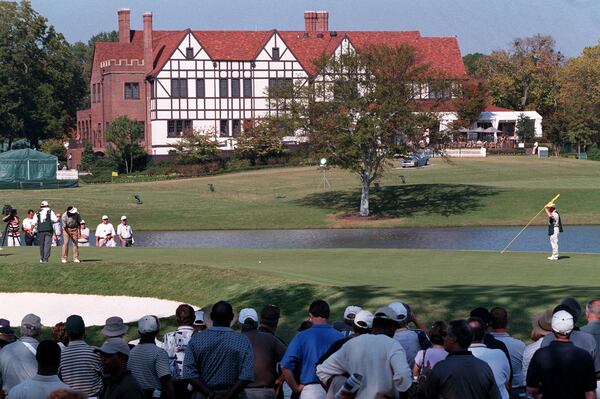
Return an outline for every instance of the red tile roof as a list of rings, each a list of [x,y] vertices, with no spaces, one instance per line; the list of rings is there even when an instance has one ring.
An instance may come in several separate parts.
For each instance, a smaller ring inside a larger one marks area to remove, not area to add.
[[[371,45],[385,45],[390,46],[409,45],[414,47],[421,62],[430,65],[431,70],[450,77],[462,79],[467,77],[457,39],[453,37],[442,38],[422,37],[417,31],[395,32],[363,32],[357,31],[339,32],[333,37],[326,31],[321,39],[314,34],[304,38],[304,31],[196,31],[185,30],[181,31],[153,31],[153,66],[151,76],[159,72],[188,32],[192,33],[203,47],[212,60],[253,61],[274,32],[278,33],[306,71],[312,75],[316,73],[314,61],[324,54],[329,55],[333,53],[344,37],[348,37],[352,44],[358,49]],[[96,62],[113,58],[132,58],[143,59],[143,31],[132,31],[132,44],[108,43],[97,43],[95,57]]]

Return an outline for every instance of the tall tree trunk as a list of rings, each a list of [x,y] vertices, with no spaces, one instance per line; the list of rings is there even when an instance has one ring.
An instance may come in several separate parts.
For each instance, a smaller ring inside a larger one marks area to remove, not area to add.
[[[369,186],[370,176],[369,172],[363,172],[361,176],[362,186],[361,200],[360,207],[360,215],[364,217],[369,216]]]

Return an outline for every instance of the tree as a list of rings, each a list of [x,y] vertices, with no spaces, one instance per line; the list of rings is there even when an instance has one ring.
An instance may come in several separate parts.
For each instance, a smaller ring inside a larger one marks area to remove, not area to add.
[[[111,145],[107,152],[109,157],[119,169],[124,168],[125,173],[132,173],[135,162],[145,157],[145,150],[140,146],[139,141],[144,137],[143,123],[137,121],[131,120],[126,116],[120,116],[111,122],[108,127],[106,133],[106,139]]]
[[[535,128],[534,121],[526,115],[521,113],[518,117],[516,124],[516,132],[522,141],[526,143],[530,141],[534,137],[535,133]]]
[[[48,26],[45,18],[35,12],[28,1],[17,2],[0,2],[0,136],[7,140],[10,148],[14,140],[24,138],[33,146],[37,146],[41,140],[56,137],[62,137],[68,134],[75,124],[76,109],[86,91],[79,64],[69,45],[61,34],[56,32],[53,26]]]
[[[458,119],[453,123],[455,129],[463,127],[469,128],[473,123],[479,120],[480,115],[485,109],[488,103],[488,93],[486,85],[482,81],[470,80],[466,82],[463,82],[460,86],[454,102],[457,108],[457,113]]]
[[[558,109],[561,115],[561,130],[566,133],[562,135],[581,150],[581,145],[585,146],[597,141],[596,132],[600,131],[600,44],[592,47],[585,48],[580,56],[569,61],[562,70],[559,78],[560,88],[558,99]]]
[[[243,158],[249,159],[252,165],[256,165],[257,161],[262,162],[266,162],[269,158],[276,157],[283,155],[285,151],[281,138],[285,134],[281,125],[277,123],[281,121],[281,118],[273,117],[256,121],[252,126],[245,126],[244,132],[237,140],[236,149],[236,153],[240,154]]]
[[[59,162],[67,162],[67,152],[64,146],[64,141],[60,139],[48,139],[44,140],[41,146],[41,151],[48,153],[57,157]]]
[[[535,36],[514,40],[510,50],[506,51],[502,50],[492,52],[490,56],[481,58],[476,70],[476,76],[488,80],[490,95],[495,104],[504,107],[517,110],[535,109],[544,117],[550,114],[555,110],[558,87],[557,81],[559,72],[564,60],[563,54],[555,50],[555,41],[551,36],[535,35]]]
[[[481,61],[487,56],[481,53],[477,52],[468,54],[463,57],[463,62],[467,71],[470,76],[474,76],[475,75]]]
[[[292,101],[291,108],[298,108],[304,130],[309,136],[311,144],[327,157],[330,164],[349,170],[357,174],[361,182],[360,216],[369,216],[369,194],[371,184],[380,178],[388,159],[398,151],[405,152],[415,150],[425,141],[424,113],[417,113],[417,105],[413,99],[413,83],[426,81],[428,67],[419,64],[414,49],[409,46],[392,47],[378,46],[363,49],[359,52],[350,50],[332,57],[319,59],[316,66],[320,72],[320,77],[306,84],[299,101]]]
[[[90,143],[86,143],[82,152],[81,160],[81,164],[85,169],[89,169],[96,161],[96,157],[94,153],[92,145]]]
[[[175,149],[177,159],[185,163],[202,163],[214,160],[217,156],[219,151],[216,132],[214,130],[210,131],[188,130],[189,131],[184,131],[180,139],[173,146]]]
[[[85,43],[80,41],[75,43],[71,46],[72,51],[79,64],[81,65],[83,78],[85,83],[85,87],[88,88],[90,82],[95,44],[98,42],[118,42],[118,32],[114,30],[110,32],[101,32],[93,36]],[[89,90],[86,90],[85,95],[81,99],[80,108],[88,108],[90,105]]]

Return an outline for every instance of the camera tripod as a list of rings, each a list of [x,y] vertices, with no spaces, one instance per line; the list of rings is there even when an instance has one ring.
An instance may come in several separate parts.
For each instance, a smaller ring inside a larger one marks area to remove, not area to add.
[[[6,223],[6,224],[2,238],[2,245],[0,246],[6,246],[7,242],[7,237],[10,237],[7,235],[11,221],[10,221]],[[10,236],[13,240],[13,244],[14,242],[15,238],[19,244],[20,247],[21,245],[20,235],[19,234],[16,236]]]

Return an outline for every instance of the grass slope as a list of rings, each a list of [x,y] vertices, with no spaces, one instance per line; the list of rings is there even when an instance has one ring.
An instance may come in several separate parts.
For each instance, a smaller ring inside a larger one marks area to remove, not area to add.
[[[484,159],[433,160],[431,167],[416,169],[389,169],[381,181],[382,191],[372,193],[371,207],[374,212],[385,217],[375,220],[360,221],[344,219],[335,216],[357,210],[360,198],[358,179],[350,173],[335,169],[327,172],[332,190],[318,189],[321,173],[315,168],[280,168],[199,178],[142,183],[89,185],[73,189],[5,192],[4,201],[18,208],[22,216],[28,208],[38,209],[40,199],[48,199],[55,209],[65,209],[68,204],[75,204],[91,227],[95,227],[101,215],[107,213],[116,222],[121,214],[127,214],[134,228],[141,230],[171,230],[261,228],[389,227],[400,226],[447,226],[520,225],[525,223],[551,198],[559,191],[562,195],[559,206],[566,224],[600,224],[600,211],[597,205],[600,200],[600,162],[559,159],[542,160],[531,157],[493,157]],[[133,194],[140,194],[144,205],[136,206]],[[215,193],[208,190],[209,182],[216,186]],[[406,178],[407,184],[400,184],[400,174]],[[545,223],[541,216],[537,223]]]
[[[542,253],[509,253],[502,255],[490,252],[414,250],[349,249],[327,250],[176,250],[139,248],[123,249],[83,248],[81,264],[60,265],[56,251],[49,265],[38,264],[36,248],[12,248],[0,252],[0,284],[6,292],[40,291],[46,292],[149,296],[191,303],[202,307],[220,299],[230,300],[237,309],[246,306],[260,307],[267,303],[275,303],[281,306],[284,317],[281,333],[287,338],[291,337],[295,328],[305,316],[308,303],[317,298],[324,298],[331,302],[337,320],[347,304],[358,304],[373,309],[394,300],[406,301],[414,307],[419,318],[428,324],[435,320],[465,317],[472,307],[500,305],[509,308],[511,329],[521,338],[528,338],[531,314],[557,303],[564,296],[574,296],[583,302],[597,296],[600,282],[589,277],[595,275],[599,258],[595,255],[572,255],[558,262],[548,262]],[[99,342],[101,338],[96,327],[90,331],[92,342]],[[167,330],[173,326],[173,320],[165,320]]]

